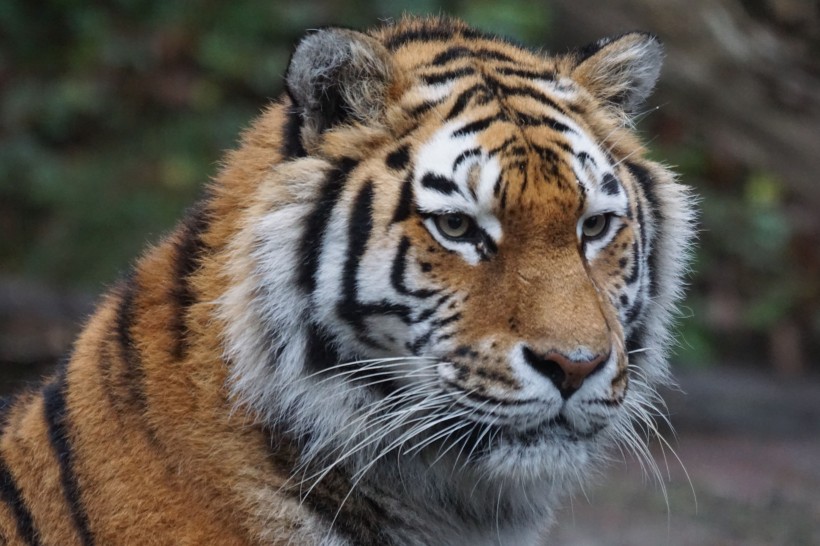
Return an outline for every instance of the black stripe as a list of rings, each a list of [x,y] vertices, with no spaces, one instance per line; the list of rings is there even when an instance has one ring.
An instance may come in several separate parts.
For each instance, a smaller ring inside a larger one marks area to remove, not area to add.
[[[410,172],[403,182],[399,198],[391,223],[396,223],[401,222],[409,218],[412,210],[413,194],[413,189],[412,182],[414,173]]]
[[[566,110],[550,97],[541,91],[529,86],[513,86],[507,85],[493,77],[486,76],[485,79],[490,87],[498,94],[506,96],[519,96],[528,97],[546,105],[564,115],[567,115]]]
[[[503,119],[498,115],[495,115],[477,120],[467,124],[459,129],[453,132],[452,137],[458,137],[463,136],[479,132],[484,130],[494,122]]]
[[[302,117],[298,109],[294,106],[290,106],[286,112],[285,121],[282,132],[282,139],[281,152],[284,159],[294,159],[307,156],[307,153],[301,140]]]
[[[462,152],[454,161],[453,164],[452,171],[455,172],[461,163],[467,159],[474,156],[481,156],[481,148],[472,148]]]
[[[131,410],[140,415],[144,414],[148,406],[144,390],[144,374],[141,357],[133,339],[131,331],[135,313],[134,300],[138,287],[134,278],[127,278],[122,289],[120,303],[117,310],[116,327],[116,335],[122,358],[124,370],[122,374],[122,384],[126,386],[128,394],[125,407],[131,406]]]
[[[620,190],[620,184],[615,176],[610,173],[606,173],[603,177],[603,180],[601,186],[602,191],[608,195],[615,195],[619,194]]]
[[[596,160],[586,152],[582,151],[577,154],[578,159],[582,164],[591,163],[592,167],[597,166]]]
[[[632,246],[633,259],[632,262],[632,267],[628,275],[624,278],[624,282],[628,285],[632,284],[637,280],[640,270],[640,248],[637,240],[634,240]],[[643,214],[639,206],[638,222],[641,223],[643,216]]]
[[[558,173],[558,165],[561,161],[561,158],[557,152],[549,148],[533,143],[531,143],[531,146],[550,170],[550,174],[557,180]]]
[[[174,284],[170,296],[175,305],[174,315],[169,328],[174,338],[174,345],[172,351],[172,357],[177,361],[181,360],[186,354],[189,346],[188,338],[187,315],[190,308],[196,300],[196,296],[188,280],[200,266],[200,260],[206,246],[201,236],[206,230],[208,225],[208,212],[203,203],[191,210],[183,223],[181,234],[176,247],[176,254],[174,268]]]
[[[573,133],[575,132],[567,125],[548,116],[533,116],[520,112],[516,112],[516,119],[519,124],[527,126],[546,126],[556,131],[564,133],[569,132]]]
[[[444,176],[433,173],[426,173],[421,180],[421,184],[425,187],[443,194],[448,195],[455,193],[460,193],[459,187],[452,181]]]
[[[641,313],[643,309],[643,305],[642,300],[638,296],[632,306],[626,313],[625,320],[626,324],[630,324],[634,322],[639,318]]]
[[[501,186],[503,180],[503,176],[501,172],[496,179],[493,189],[493,193],[495,197],[498,197]]]
[[[347,179],[350,173],[359,162],[350,158],[343,158],[338,165],[326,175],[326,180],[322,187],[314,209],[305,221],[304,230],[300,244],[301,261],[299,265],[298,284],[310,294],[315,290],[317,273],[323,237],[333,210],[342,193]]]
[[[344,264],[342,290],[343,298],[338,307],[339,315],[352,324],[357,332],[361,332],[364,328],[363,317],[359,312],[357,277],[358,268],[365,251],[372,229],[372,205],[374,193],[372,181],[367,181],[357,195],[349,221],[348,234],[348,247],[347,258]]]
[[[50,442],[55,454],[59,467],[61,484],[65,498],[74,523],[83,545],[92,546],[94,541],[90,528],[89,521],[83,505],[78,481],[74,471],[74,455],[72,451],[68,431],[69,421],[65,396],[67,384],[66,379],[66,366],[63,366],[54,381],[46,386],[43,391],[44,403],[44,416],[47,424]]]
[[[481,48],[475,51],[462,46],[457,46],[448,49],[436,55],[431,63],[436,66],[440,66],[461,58],[467,58],[490,59],[507,62],[515,62],[512,58],[505,54],[495,50],[485,48]]]
[[[395,315],[405,322],[409,324],[411,312],[409,307],[392,302],[384,301],[373,303],[361,303],[358,299],[357,273],[373,227],[372,214],[372,207],[374,192],[372,181],[367,181],[363,186],[356,197],[348,224],[348,246],[347,257],[343,268],[342,287],[342,299],[337,305],[337,312],[340,317],[349,323],[356,333],[359,340],[370,345],[379,345],[367,336],[364,319],[371,315]]]
[[[504,67],[495,69],[501,74],[509,76],[515,76],[531,80],[536,79],[549,80],[547,81],[555,80],[556,76],[555,72],[545,71],[539,71]]]
[[[488,87],[482,83],[472,86],[460,93],[451,109],[445,117],[445,122],[455,118],[465,109],[469,102],[475,95],[480,94],[488,95],[490,91]]]
[[[409,112],[409,117],[414,119],[421,116],[435,107],[443,103],[446,99],[441,99],[434,101],[426,101],[412,108]],[[402,134],[402,137],[405,136],[417,128],[418,127],[413,127],[412,129]]]
[[[462,316],[461,312],[457,312],[449,316],[435,320],[432,324],[437,328],[441,327],[456,321],[461,320]]]
[[[439,293],[439,290],[423,289],[416,290],[410,289],[406,286],[404,277],[405,277],[407,253],[410,247],[410,239],[404,235],[399,244],[391,269],[391,282],[395,290],[400,294],[407,295],[422,299],[430,297]]]
[[[388,39],[384,45],[392,51],[412,42],[423,41],[448,41],[460,35],[469,40],[484,38],[485,39],[493,39],[493,37],[469,28],[457,28],[452,26],[433,23],[437,26],[424,26],[411,30],[396,34]]]
[[[463,46],[457,46],[448,49],[435,56],[431,63],[433,65],[440,66],[457,59],[467,57],[473,57],[474,55],[473,51]]]
[[[517,141],[516,137],[509,137],[499,145],[493,148],[488,151],[488,155],[492,157],[492,156],[496,155],[501,152],[506,150],[509,146],[513,144]]]
[[[428,85],[434,85],[457,79],[466,76],[475,74],[475,70],[471,67],[464,67],[436,74],[421,76],[421,79]]]
[[[650,206],[650,214],[653,220],[655,234],[659,231],[663,222],[663,214],[659,199],[656,193],[654,182],[648,170],[636,163],[632,162],[626,162],[626,166],[639,185]],[[654,241],[649,245],[646,239],[646,226],[643,225],[643,218],[639,216],[639,221],[641,228],[642,243],[644,251],[648,253],[647,260],[649,267],[650,287],[649,285],[650,298],[654,298],[657,294],[658,254],[655,249]],[[643,212],[642,207],[638,207],[639,214]]]
[[[33,518],[11,473],[1,455],[0,457],[0,499],[10,507],[15,520],[18,533],[27,545],[33,546],[37,546],[41,544],[38,533],[34,525]],[[0,537],[1,539],[10,537]]]
[[[386,164],[389,169],[399,171],[404,169],[409,162],[410,155],[409,152],[409,148],[407,145],[403,145],[387,155]]]
[[[414,41],[443,41],[453,38],[453,33],[452,29],[446,28],[422,28],[414,30],[406,31],[389,38],[385,44],[387,48],[393,50]]]

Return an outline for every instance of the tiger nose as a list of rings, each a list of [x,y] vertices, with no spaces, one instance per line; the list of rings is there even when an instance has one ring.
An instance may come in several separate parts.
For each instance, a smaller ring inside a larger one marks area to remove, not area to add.
[[[559,391],[563,399],[567,399],[580,388],[586,378],[600,370],[608,359],[610,354],[602,354],[590,360],[573,360],[558,352],[552,351],[545,354],[539,354],[525,346],[523,350],[523,355],[526,362],[536,371],[550,380]]]

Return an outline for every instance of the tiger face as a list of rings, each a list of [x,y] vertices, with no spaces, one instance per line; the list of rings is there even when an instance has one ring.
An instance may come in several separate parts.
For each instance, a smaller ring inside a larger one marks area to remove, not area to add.
[[[613,442],[646,454],[635,428],[654,429],[655,386],[666,378],[665,350],[692,233],[692,198],[663,166],[648,160],[628,117],[648,94],[659,74],[661,47],[651,35],[629,34],[556,57],[530,51],[447,19],[406,19],[367,34],[332,28],[309,33],[296,47],[286,75],[287,93],[249,129],[197,206],[170,236],[145,253],[128,276],[104,297],[79,338],[71,357],[43,387],[0,402],[0,542],[12,544],[139,544],[149,537],[156,544],[486,545],[542,543],[557,500],[588,473]]]
[[[652,89],[660,67],[661,45],[650,35],[629,34],[565,56],[545,57],[455,23],[427,20],[389,28],[371,36],[331,28],[308,36],[296,50],[288,72],[289,120],[280,146],[286,155],[260,187],[248,220],[242,237],[253,260],[244,262],[222,304],[245,319],[227,327],[235,396],[303,440],[303,465],[346,466],[359,478],[392,453],[433,465],[525,481],[571,477],[613,440],[633,443],[630,419],[646,419],[655,384],[667,374],[663,359],[671,306],[679,296],[683,257],[692,230],[686,192],[665,168],[644,158],[627,117]]]

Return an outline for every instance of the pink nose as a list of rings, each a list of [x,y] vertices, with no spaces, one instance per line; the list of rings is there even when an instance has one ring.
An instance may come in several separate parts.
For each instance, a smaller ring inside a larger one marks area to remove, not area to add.
[[[550,380],[560,392],[562,398],[567,399],[580,388],[586,378],[600,370],[609,358],[609,354],[602,354],[590,360],[573,360],[560,353],[553,351],[543,354],[537,354],[528,347],[523,347],[523,355],[527,363],[536,371]]]

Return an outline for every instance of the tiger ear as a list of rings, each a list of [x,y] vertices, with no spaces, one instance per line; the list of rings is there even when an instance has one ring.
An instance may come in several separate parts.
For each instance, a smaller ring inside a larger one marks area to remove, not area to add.
[[[388,51],[374,38],[355,31],[337,28],[326,28],[306,35],[297,46],[291,58],[286,76],[287,91],[302,122],[301,136],[303,145],[309,149],[323,132],[337,125],[353,121],[366,122],[378,119],[384,113],[387,91],[393,76],[392,64]]]
[[[658,38],[651,34],[639,32],[633,32],[616,37],[602,39],[575,52],[575,64],[571,76],[601,101],[617,107],[627,114],[632,113],[649,97],[659,77],[663,59],[663,48]]]

